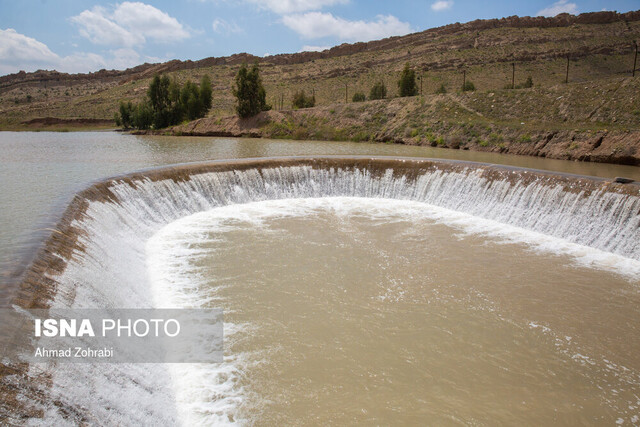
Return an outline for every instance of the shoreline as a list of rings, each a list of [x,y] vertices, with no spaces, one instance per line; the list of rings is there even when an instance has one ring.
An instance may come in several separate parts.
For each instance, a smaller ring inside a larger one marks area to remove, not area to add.
[[[459,97],[434,96],[429,98],[415,97],[357,103],[339,104],[294,110],[266,111],[247,119],[241,119],[236,116],[207,117],[162,130],[130,131],[134,135],[229,137],[385,143],[511,154],[565,160],[640,166],[640,129],[616,128],[611,129],[595,123],[570,125],[550,125],[537,119],[526,122],[500,122],[485,117],[480,113],[464,109],[464,100]]]
[[[337,103],[302,109],[267,110],[251,118],[241,119],[234,115],[214,115],[160,130],[125,130],[115,128],[113,121],[106,119],[44,117],[13,124],[0,124],[0,131],[66,132],[79,131],[105,131],[126,132],[135,135],[184,136],[280,139],[314,141],[340,141],[397,144],[507,154],[564,160],[640,166],[640,122],[618,115],[607,122],[599,121],[598,112],[605,108],[604,104],[589,113],[585,111],[563,112],[552,117],[542,113],[546,110],[567,108],[567,105],[552,105],[567,94],[563,87],[552,90],[529,89],[419,96],[359,102]],[[630,78],[623,78],[617,83],[627,86],[636,84]],[[640,115],[640,110],[634,111],[631,116]]]

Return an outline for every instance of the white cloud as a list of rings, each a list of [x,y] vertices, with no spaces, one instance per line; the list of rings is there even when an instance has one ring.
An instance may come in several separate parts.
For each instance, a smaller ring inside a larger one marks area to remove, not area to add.
[[[448,9],[450,9],[453,5],[453,0],[439,0],[431,4],[431,9],[435,11],[442,11]]]
[[[142,44],[146,41],[142,34],[130,32],[105,16],[106,12],[104,8],[100,7],[96,7],[92,10],[85,10],[78,15],[71,18],[71,21],[79,25],[79,31],[81,35],[96,44],[124,46],[130,46]]]
[[[0,30],[0,75],[10,74],[23,70],[28,72],[43,69],[55,70],[72,73],[96,71],[100,69],[125,69],[140,64],[143,60],[137,52],[130,48],[124,48],[107,51],[105,56],[94,53],[86,53],[78,52],[62,57],[52,51],[43,43],[35,39],[19,33],[12,29]],[[152,58],[143,58],[148,61]]]
[[[285,25],[305,38],[312,39],[327,37],[335,37],[343,41],[368,41],[398,35],[405,35],[412,31],[408,23],[402,22],[392,15],[385,16],[381,15],[377,16],[375,21],[350,21],[339,17],[335,17],[331,13],[311,12],[303,14],[286,15],[282,18]]]
[[[109,51],[107,57],[94,53],[77,53],[61,58],[58,63],[54,68],[59,71],[70,73],[91,72],[103,69],[124,69],[139,65],[144,61],[149,61],[150,58],[141,59],[140,54],[135,50],[128,48],[123,48]]]
[[[308,45],[304,45],[300,51],[301,52],[320,52],[331,48],[331,46],[318,46]]]
[[[561,13],[578,14],[578,8],[576,3],[569,3],[568,0],[560,0],[548,7],[538,11],[537,16],[543,16],[552,17]]]
[[[117,6],[113,15],[117,23],[133,32],[140,33],[145,37],[164,42],[189,38],[189,34],[179,22],[174,18],[154,7],[140,2],[125,2]]]
[[[322,8],[339,4],[345,4],[349,2],[349,0],[246,0],[257,5],[263,9],[267,9],[282,15],[322,9]]]
[[[245,31],[234,22],[230,23],[221,18],[217,18],[212,22],[212,27],[215,32],[220,33],[230,34],[232,33],[237,34],[242,33]]]
[[[190,37],[189,32],[174,18],[154,7],[140,2],[124,2],[116,5],[114,11],[110,12],[103,7],[97,6],[90,10],[86,10],[71,18],[72,22],[78,25],[80,34],[94,43],[116,47],[130,47],[144,44],[148,39],[161,42],[178,41]]]
[[[59,61],[59,56],[54,53],[44,44],[35,39],[16,32],[13,28],[4,30],[0,29],[0,74],[6,74],[22,70],[29,71],[48,66]]]
[[[74,73],[95,71],[108,67],[107,61],[100,55],[93,53],[74,53],[74,54],[61,58],[58,61],[47,68],[56,70],[61,72]]]

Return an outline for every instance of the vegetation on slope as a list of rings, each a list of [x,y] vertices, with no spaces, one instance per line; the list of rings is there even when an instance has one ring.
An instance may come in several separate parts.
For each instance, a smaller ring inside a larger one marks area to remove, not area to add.
[[[136,103],[144,100],[154,72],[169,73],[179,85],[210,75],[214,102],[207,118],[196,122],[208,121],[211,132],[236,133],[231,117],[236,111],[237,101],[232,90],[242,63],[256,59],[259,63],[266,104],[271,104],[278,110],[260,114],[243,125],[251,135],[386,141],[453,147],[459,143],[460,148],[525,152],[555,132],[554,141],[565,133],[632,133],[640,128],[640,85],[631,77],[634,55],[634,40],[640,39],[640,11],[623,14],[601,12],[577,16],[561,15],[554,18],[509,18],[451,25],[401,37],[366,43],[339,46],[328,51],[257,58],[244,54],[223,58],[140,66],[134,71],[108,72],[71,76],[53,73],[0,77],[0,128],[27,126],[21,123],[39,117],[108,119],[113,117],[120,101]],[[408,70],[415,73],[415,91],[420,95],[402,99],[398,82],[408,62]],[[315,108],[290,112],[288,102],[303,91],[313,95]],[[353,103],[353,94],[368,94],[369,98],[386,100]],[[580,150],[567,148],[571,158],[581,158]],[[318,114],[326,123],[313,125],[309,122]],[[539,155],[566,156],[562,154],[537,150]],[[277,117],[292,117],[291,121],[281,121]]]
[[[238,120],[235,116],[205,118],[171,129],[170,133],[181,135],[242,136],[294,139],[340,140],[398,143],[468,150],[489,151],[576,160],[587,160],[640,165],[640,132],[637,127],[640,116],[640,95],[627,98],[615,95],[625,93],[640,94],[640,79],[625,77],[602,83],[558,85],[550,88],[533,88],[517,90],[503,89],[487,92],[464,92],[441,95],[429,95],[323,106],[310,109],[271,111],[257,116],[249,121]],[[615,122],[618,126],[611,128],[609,122]],[[596,90],[601,96],[590,96]]]
[[[148,129],[152,127],[159,129],[178,124],[185,120],[194,120],[205,116],[212,104],[212,93],[210,77],[203,75],[199,86],[188,80],[182,87],[174,78],[173,82],[168,76],[156,74],[152,80],[147,91],[145,99],[139,103],[134,105],[131,101],[126,102],[120,101],[119,111],[114,116],[115,125],[125,128]]]

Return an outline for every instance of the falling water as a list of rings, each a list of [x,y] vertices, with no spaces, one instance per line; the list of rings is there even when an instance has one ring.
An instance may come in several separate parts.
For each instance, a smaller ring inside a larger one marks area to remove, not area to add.
[[[412,175],[399,174],[390,169],[377,174],[364,168],[318,167],[299,165],[198,173],[182,178],[114,180],[108,184],[111,197],[88,202],[83,214],[75,218],[72,225],[78,232],[78,250],[69,258],[62,274],[50,276],[57,284],[51,307],[64,308],[130,308],[204,306],[212,303],[194,281],[185,276],[178,289],[160,290],[153,265],[148,262],[148,243],[159,231],[183,218],[224,207],[273,200],[334,198],[340,197],[418,202],[430,210],[432,219],[467,233],[490,236],[527,245],[537,250],[563,254],[584,265],[613,272],[637,280],[640,275],[640,199],[637,194],[613,191],[607,186],[597,184],[583,188],[569,180],[535,179],[519,180],[511,170],[496,177],[472,166],[453,168],[429,168]],[[171,424],[190,419],[176,397],[179,393],[185,394],[185,378],[191,378],[198,387],[207,389],[209,423],[238,422],[237,409],[243,403],[243,391],[234,386],[241,354],[228,354],[222,364],[208,367],[159,365],[38,365],[29,367],[31,378],[48,377],[47,385],[40,385],[44,397],[31,405],[43,411],[43,418],[33,418],[32,423],[109,423]],[[242,326],[230,323],[225,325],[227,336]]]

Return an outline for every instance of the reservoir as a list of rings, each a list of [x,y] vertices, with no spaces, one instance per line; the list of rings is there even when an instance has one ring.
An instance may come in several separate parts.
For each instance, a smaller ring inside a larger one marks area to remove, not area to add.
[[[624,176],[640,180],[640,167],[567,161],[530,157],[391,144],[220,138],[151,136],[136,136],[114,132],[0,132],[0,225],[0,277],[6,277],[32,255],[33,248],[43,240],[75,193],[85,188],[93,181],[120,174],[163,165],[221,159],[309,155],[362,155],[428,157],[484,162],[610,178]]]
[[[384,144],[199,138],[141,137],[108,133],[0,133],[3,222],[1,249],[6,272],[23,265],[26,255],[45,239],[64,213],[63,235],[75,234],[80,249],[65,257],[65,268],[57,273],[44,269],[41,275],[54,278],[57,288],[46,297],[51,308],[133,307],[184,308],[215,307],[225,310],[225,361],[217,365],[66,365],[30,367],[27,376],[36,384],[45,376],[41,396],[28,403],[29,413],[40,413],[47,423],[141,423],[199,425],[222,424],[420,424],[427,420],[439,425],[541,425],[639,423],[640,410],[640,345],[636,339],[640,322],[640,200],[636,184],[624,187],[606,182],[616,175],[639,179],[638,168]],[[604,180],[469,163],[426,160],[441,157],[600,177]],[[74,194],[107,177],[152,167],[190,162],[205,162],[149,171],[96,184],[72,200]],[[210,160],[260,158],[269,159],[215,163]],[[26,402],[27,387],[16,400]],[[398,160],[370,156],[411,157]]]

